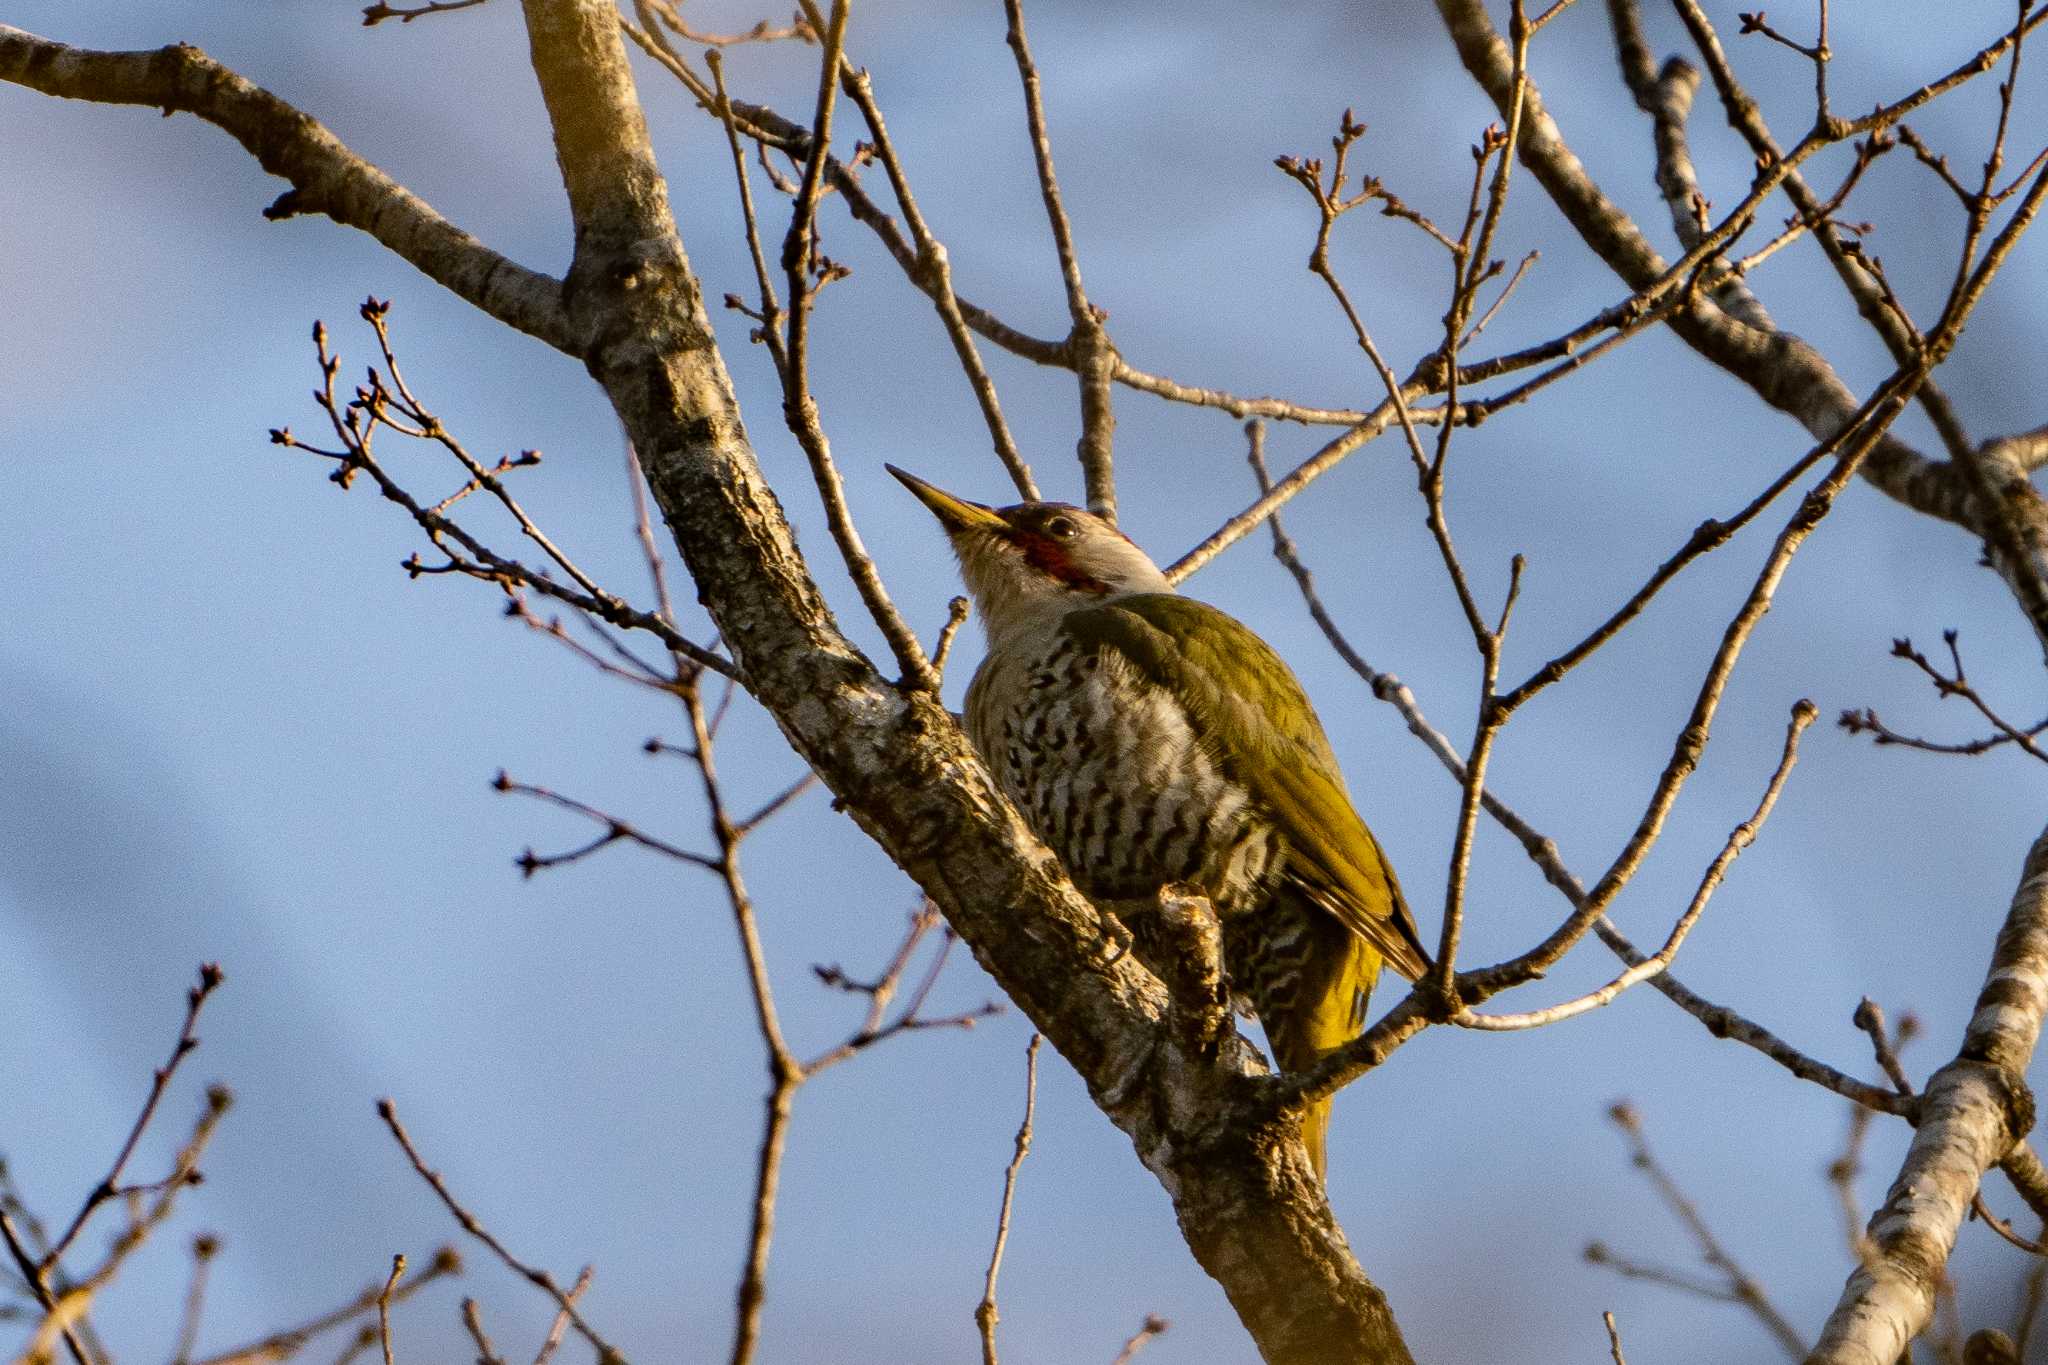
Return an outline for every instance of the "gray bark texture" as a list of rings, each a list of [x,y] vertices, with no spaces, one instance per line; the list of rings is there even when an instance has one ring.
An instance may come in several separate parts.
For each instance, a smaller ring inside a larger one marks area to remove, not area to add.
[[[1170,1194],[1190,1250],[1223,1287],[1266,1359],[1291,1365],[1403,1365],[1411,1360],[1385,1299],[1354,1259],[1255,1051],[1232,1031],[1190,1027],[1169,1006],[1168,996],[1004,801],[937,695],[888,681],[837,628],[757,463],[656,165],[611,0],[523,0],[534,68],[547,106],[575,230],[574,262],[561,282],[508,261],[443,219],[305,115],[188,46],[132,53],[86,52],[0,25],[0,78],[56,96],[189,111],[231,133],[269,170],[292,183],[271,214],[321,213],[362,230],[481,310],[582,360],[623,421],[668,528],[747,686],[851,815],[937,903],[980,962],[1068,1060]]]
[[[1919,1124],[1898,1176],[1868,1227],[1874,1254],[1851,1275],[1808,1360],[1808,1365],[1894,1365],[1931,1320],[1956,1237],[1984,1174],[2019,1146],[2034,1120],[2033,1101],[2024,1078],[2048,1009],[2048,829],[2030,848],[1958,1057],[1931,1076],[1922,1097]]]
[[[2015,462],[2000,459],[2001,443],[1991,442],[1971,460],[1934,461],[1887,433],[1860,466],[1863,478],[1898,503],[1960,526],[1983,540],[1992,565],[2004,579],[2042,646],[2048,653],[2048,503],[2023,476],[2006,477]],[[1748,385],[1764,402],[1796,419],[1817,440],[1834,436],[1850,421],[1860,404],[1822,354],[1790,333],[1742,319],[1710,299],[1695,296],[1675,310],[1668,320],[1672,330],[1705,358]],[[1532,83],[1525,87],[1520,158],[1583,240],[1632,290],[1646,289],[1673,270],[1623,209],[1604,193],[1575,154]],[[1479,0],[1436,0],[1439,12],[1466,68],[1506,119],[1515,98],[1512,54]],[[1759,185],[1786,183],[1797,171],[1783,162],[1759,174]],[[2024,232],[2038,205],[2022,203],[2013,227]],[[1687,261],[1702,258],[1711,243],[1699,243],[1688,250]]]
[[[1256,1101],[1259,1060],[1234,1034],[1219,1043],[1172,1028],[1164,989],[1126,953],[1001,796],[936,696],[893,686],[841,635],[797,550],[781,510],[762,478],[655,166],[610,0],[525,0],[534,64],[549,110],[576,231],[576,256],[563,290],[569,340],[624,421],[667,525],[751,691],[863,828],[937,901],[976,956],[1084,1078],[1093,1096],[1168,1189],[1190,1249],[1224,1288],[1267,1359],[1279,1362],[1401,1362],[1410,1359],[1383,1296],[1357,1265],[1284,1119]]]
[[[274,218],[314,212],[360,229],[484,312],[582,361],[623,422],[665,523],[746,686],[848,812],[935,901],[980,962],[1074,1068],[1172,1200],[1188,1248],[1224,1289],[1267,1360],[1292,1365],[1401,1365],[1412,1360],[1384,1297],[1357,1263],[1310,1169],[1282,1093],[1256,1052],[1212,1012],[1191,1011],[1127,950],[1125,936],[1080,894],[998,791],[957,726],[922,679],[890,680],[841,633],[758,466],[648,139],[612,0],[521,0],[574,229],[574,259],[563,280],[515,264],[451,224],[304,114],[187,46],[126,54],[77,50],[0,25],[0,78],[57,96],[187,111],[224,129],[291,187],[269,209]],[[1996,1164],[2045,1185],[2023,1139],[2034,1115],[2023,1077],[2048,1009],[2048,831],[2031,848],[1961,1050],[1918,1098],[1914,1144],[1870,1230],[1874,1255],[1852,1275],[1809,1360],[1834,1365],[1893,1365],[1928,1322],[1957,1231],[1984,1172]],[[2048,459],[2048,435],[2037,431],[1930,459],[1888,434],[1875,442],[1859,472],[1888,496],[1977,536],[2048,649],[2048,507],[2027,476]],[[1719,245],[1700,236],[1669,264],[1576,159],[1533,85],[1516,91],[1512,56],[1479,0],[1436,0],[1458,56],[1507,119],[1520,97],[1518,156],[1582,237],[1632,291],[1666,289]],[[1861,404],[1820,355],[1732,292],[1685,296],[1668,319],[1681,338],[1822,440],[1845,430]],[[1085,376],[1104,450],[1091,466],[1091,500],[1113,507],[1106,450],[1111,382],[1139,383],[1102,341]],[[1059,352],[953,300],[963,318],[1025,355]],[[1657,116],[1671,169],[1680,170],[1686,85]],[[1766,160],[1752,195],[1789,182],[1795,168]],[[1075,271],[1071,291],[1079,341],[1095,336]],[[2046,176],[2017,210],[2015,236],[2048,193]],[[876,214],[853,181],[839,184],[858,214]],[[1422,1004],[1397,1007],[1399,1028],[1420,1029]],[[1380,429],[1359,426],[1329,460]],[[1648,60],[1623,42],[1647,91]],[[1214,983],[1213,954],[1189,974]],[[1928,345],[1944,351],[1954,335],[1936,328]]]
[[[2034,1160],[2023,1140],[2035,1118],[2024,1076],[2048,1009],[2048,831],[2030,849],[1961,1051],[1928,1082],[1917,1113],[1915,1138],[1886,1202],[1869,1223],[1874,1256],[1852,1273],[1808,1360],[1811,1365],[1895,1365],[1930,1321],[1958,1230],[1986,1170],[2002,1165],[2019,1180]],[[2048,642],[2048,504],[2027,478],[2037,443],[2031,434],[1957,449],[1953,460],[1932,460],[1887,434],[1860,467],[1867,482],[1907,507],[1961,526],[1976,536],[2045,650]],[[1858,401],[1821,355],[1798,338],[1776,329],[1761,310],[1730,309],[1701,296],[1674,311],[1669,324],[1691,346],[1822,440],[1836,434],[1854,416]],[[1522,160],[1590,248],[1632,289],[1648,288],[1670,269],[1632,221],[1593,181],[1531,85],[1524,90]],[[1437,0],[1439,12],[1465,66],[1506,117],[1515,95],[1511,52],[1478,0]],[[1645,67],[1628,0],[1613,0],[1624,63]],[[1760,169],[1759,178],[1795,179],[1796,171],[1780,162]],[[2036,199],[2020,207],[2012,225],[2023,232],[2035,211]],[[1936,330],[1930,344],[1942,349],[1954,339]]]

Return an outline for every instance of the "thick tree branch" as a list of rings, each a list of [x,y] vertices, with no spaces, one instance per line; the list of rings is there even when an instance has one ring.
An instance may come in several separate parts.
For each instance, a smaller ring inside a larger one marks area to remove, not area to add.
[[[1285,1121],[1244,1122],[1259,1061],[1234,1033],[1203,1050],[1166,1028],[1166,992],[1130,955],[1002,798],[937,698],[892,688],[837,629],[761,476],[657,173],[610,0],[525,0],[534,68],[550,113],[576,228],[577,253],[565,294],[572,340],[618,412],[701,595],[754,692],[849,812],[931,894],[982,962],[1084,1078],[1094,1096],[1170,1188],[1188,1244],[1224,1288],[1271,1361],[1404,1361],[1408,1358],[1382,1296],[1357,1267]]]
[[[2033,1101],[2023,1079],[2048,1009],[2048,830],[2030,848],[1958,1057],[1931,1077],[1922,1098],[1920,1124],[1885,1204],[1870,1221],[1871,1256],[1851,1276],[1810,1357],[1808,1365],[1893,1365],[1931,1319],[1956,1236],[1984,1172],[2005,1160],[2033,1123]]]
[[[1914,346],[1909,327],[1887,301],[1887,291],[1866,265],[1860,252],[1851,251],[1825,206],[1796,170],[1786,177],[1784,188],[1800,215],[1800,225],[1811,231],[1864,318],[1879,335],[1897,363],[1904,363]],[[1763,120],[1761,109],[1738,80],[1710,22],[1695,0],[1675,0],[1675,6],[1708,66],[1729,124],[1749,142],[1754,154],[1776,161],[1784,155]],[[1923,386],[1919,399],[1952,455],[1969,447],[1969,439],[1945,394],[1932,383]],[[1632,0],[1612,0],[1617,17]],[[1773,327],[1767,315],[1746,320]],[[1874,144],[1868,155],[1876,155]]]
[[[1857,407],[1853,395],[1818,353],[1796,338],[1743,325],[1715,306],[1697,303],[1673,313],[1671,324],[1688,343],[1755,389],[1765,401],[1797,418],[1816,437],[1831,436]],[[1646,288],[1668,269],[1664,261],[1622,209],[1602,192],[1565,140],[1533,84],[1525,92],[1527,127],[1519,148],[1522,159],[1590,248],[1634,289]],[[1960,498],[1949,471],[1887,435],[1863,465],[1866,478],[1907,504],[1950,520],[1960,519]],[[1477,0],[1438,0],[1438,9],[1468,71],[1504,113],[1515,99],[1510,51]]]
[[[234,136],[267,171],[293,186],[264,212],[273,220],[313,212],[366,232],[434,280],[501,321],[561,349],[567,349],[559,281],[511,262],[457,227],[345,145],[319,122],[225,67],[195,47],[181,44],[150,51],[110,52],[74,48],[0,24],[0,78],[56,97],[158,108],[165,114],[188,111]]]
[[[1467,69],[1505,116],[1518,99],[1526,101],[1527,130],[1518,147],[1523,160],[1587,245],[1632,288],[1645,291],[1668,273],[1665,264],[1624,211],[1603,193],[1566,142],[1533,85],[1517,86],[1511,54],[1479,0],[1436,0],[1440,15]],[[1863,476],[1887,495],[1920,512],[1956,523],[1992,542],[1994,563],[2048,650],[2048,507],[2037,495],[1990,499],[1988,508],[1967,464],[1931,460],[1888,433],[1863,463]],[[1855,396],[1819,352],[1789,333],[1747,324],[1705,299],[1690,299],[1668,317],[1671,327],[1692,347],[1823,439],[1840,431],[1856,409]],[[2020,25],[1941,77],[1855,121],[1832,119],[1779,158],[1767,157],[1743,202],[1700,246],[1737,230],[1764,193],[1786,183],[1806,156],[1837,140],[1890,127],[1906,114],[1988,70],[2048,10],[2022,18]],[[1979,265],[1960,274],[1940,323],[1916,349],[1938,364],[2004,251],[2029,224],[2048,178],[2042,177]]]

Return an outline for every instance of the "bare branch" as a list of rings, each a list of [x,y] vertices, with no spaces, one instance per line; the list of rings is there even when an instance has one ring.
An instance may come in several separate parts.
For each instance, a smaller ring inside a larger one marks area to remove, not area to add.
[[[869,613],[889,643],[907,687],[936,692],[939,681],[918,640],[894,606],[852,520],[809,383],[809,324],[816,295],[815,216],[824,185],[848,7],[847,0],[835,0],[826,29],[809,155],[781,256],[790,300],[786,339],[787,361],[784,376],[784,416],[807,456],[834,540]]]
[[[399,1118],[393,1102],[387,1098],[377,1101],[377,1111],[417,1173],[424,1180],[464,1230],[487,1247],[507,1267],[549,1296],[580,1333],[597,1351],[602,1362],[622,1362],[625,1358],[584,1320],[573,1301],[546,1270],[534,1267],[518,1259],[454,1196],[439,1173],[428,1167]],[[220,1361],[201,1362],[201,1365],[225,1365]]]
[[[1893,305],[1888,288],[1865,255],[1842,236],[1831,215],[1840,202],[1823,206],[1796,170],[1787,175],[1784,189],[1798,211],[1797,226],[1812,231],[1840,280],[1867,321],[1885,343],[1896,363],[1905,363],[1917,345],[1911,322]],[[1695,0],[1675,0],[1675,6],[1713,76],[1729,125],[1744,137],[1755,155],[1777,161],[1784,155],[1765,123],[1759,104],[1738,80],[1706,14]],[[1952,457],[1971,448],[1970,440],[1946,395],[1930,382],[1918,395]],[[1858,148],[1857,166],[1835,198],[1839,202],[1872,159],[1890,145],[1880,129]],[[1774,326],[1758,305],[1758,312],[1747,319],[1771,330]],[[1910,135],[1902,123],[1900,136]]]
[[[1630,986],[1663,972],[1669,966],[1734,859],[1751,844],[1771,812],[1796,761],[1799,737],[1818,715],[1813,702],[1804,699],[1795,705],[1779,761],[1754,814],[1731,832],[1721,850],[1706,871],[1690,903],[1674,925],[1663,946],[1649,958],[1632,965],[1606,985],[1559,1005],[1516,1014],[1484,1014],[1466,1009],[1451,1021],[1463,1027],[1495,1031],[1541,1027],[1609,1004]]]
[[[1113,522],[1116,516],[1113,456],[1114,414],[1110,393],[1115,371],[1114,351],[1104,327],[1106,314],[1089,303],[1053,163],[1038,74],[1025,34],[1021,0],[1003,0],[1008,23],[1006,40],[1013,52],[1023,86],[1029,128],[1042,197],[1058,255],[1072,327],[1064,346],[1080,382],[1082,433],[1077,450],[1084,477],[1088,509]]]
[[[187,44],[150,51],[107,52],[73,48],[0,24],[0,79],[58,97],[192,113],[229,133],[269,172],[291,182],[292,187],[264,212],[271,219],[316,212],[362,230],[433,279],[497,319],[573,355],[578,351],[559,303],[562,282],[514,264],[441,217],[433,209],[350,150],[324,126]]]
[[[1754,388],[1764,400],[1800,419],[1815,436],[1834,435],[1856,404],[1824,359],[1794,337],[1747,327],[1719,310],[1693,306],[1673,312],[1671,324],[1689,344]],[[1672,273],[1624,213],[1594,185],[1533,89],[1528,92],[1530,131],[1522,143],[1523,159],[1594,251],[1641,293],[1653,290]],[[1814,133],[1763,169],[1741,203],[1679,265],[1700,259],[1743,224],[1765,195],[1777,188],[1802,161],[1837,137],[1853,137],[1892,123],[1975,76],[2012,43],[2008,34],[1950,73],[1858,120],[1836,120],[1826,136]],[[1966,521],[1965,494],[1949,470],[1926,459],[1895,438],[1886,438],[1865,463],[1865,476],[1893,497],[1927,513],[1960,523]],[[1438,0],[1438,7],[1465,65],[1504,112],[1515,96],[1507,47],[1476,0]],[[2043,17],[2039,11],[2026,22],[2030,25]]]
[[[1703,1024],[1715,1037],[1734,1039],[1757,1050],[1798,1077],[1839,1093],[1860,1105],[1893,1114],[1908,1114],[1912,1108],[1893,1094],[1874,1087],[1808,1055],[1744,1015],[1698,995],[1667,970],[1649,978],[1653,987]],[[1312,575],[1276,516],[1271,523],[1275,555],[1296,580],[1311,615],[1339,655],[1379,699],[1397,708],[1409,729],[1459,783],[1465,781],[1466,764],[1446,737],[1431,724],[1410,690],[1395,675],[1377,670],[1351,645],[1317,594]],[[1492,791],[1482,792],[1482,807],[1520,844],[1545,877],[1574,908],[1585,904],[1587,889],[1562,861],[1554,840],[1534,828]],[[1634,966],[1648,960],[1604,914],[1594,923],[1595,934],[1624,962]]]
[[[802,14],[793,15],[789,25],[776,26],[763,19],[745,32],[734,34],[720,34],[698,30],[685,23],[669,0],[652,0],[652,7],[659,15],[663,24],[685,41],[714,49],[744,44],[789,41],[817,43],[818,32]]]
[[[855,70],[844,76],[847,92],[861,110],[874,142],[875,154],[887,174],[917,249],[919,283],[934,303],[981,408],[994,449],[1024,501],[1041,499],[1028,465],[1016,446],[1004,417],[992,379],[983,364],[953,287],[948,252],[932,233],[911,190],[905,170],[890,138],[866,70]]]
[[[1859,1004],[1852,1018],[1855,1025],[1870,1037],[1875,1057],[1886,1076],[1901,1096],[1911,1096],[1914,1091],[1899,1059],[1897,1048],[1918,1034],[1917,1018],[1910,1014],[1902,1016],[1895,1037],[1887,1029],[1883,1009],[1866,996]]]
[[[1749,1309],[1796,1362],[1805,1356],[1805,1345],[1796,1330],[1771,1302],[1761,1286],[1732,1256],[1707,1224],[1694,1203],[1652,1153],[1638,1115],[1632,1106],[1624,1102],[1612,1105],[1607,1114],[1629,1140],[1633,1164],[1641,1170],[1696,1242],[1707,1264],[1724,1277],[1727,1298]]]
[[[41,1284],[57,1267],[61,1259],[96,1210],[122,1192],[119,1181],[170,1082],[183,1059],[199,1045],[195,1029],[200,1014],[211,995],[224,981],[224,974],[217,963],[204,963],[198,969],[198,982],[188,991],[185,1018],[168,1060],[153,1073],[151,1088],[137,1117],[106,1175],[93,1187],[68,1226],[39,1261],[36,1280]]]
[[[385,1285],[379,1280],[366,1286],[347,1303],[313,1318],[228,1351],[200,1359],[193,1365],[273,1365],[292,1358],[319,1336],[376,1310]],[[462,1260],[452,1247],[443,1246],[434,1251],[427,1269],[398,1286],[390,1295],[391,1304],[400,1304],[440,1279],[462,1273]],[[368,1327],[370,1344],[376,1341],[376,1328]],[[360,1331],[355,1338],[359,1344],[363,1339]]]
[[[482,5],[488,0],[429,0],[415,7],[395,7],[379,0],[363,9],[363,27],[373,27],[386,20],[396,18],[403,24],[408,24],[419,18],[462,10]]]
[[[645,832],[586,803],[546,788],[513,780],[502,769],[492,780],[492,789],[504,793],[529,796],[557,806],[604,826],[604,830],[594,841],[573,851],[552,855],[538,855],[529,847],[516,861],[524,876],[531,877],[537,872],[577,861],[615,842],[630,842],[682,863],[713,871],[720,870],[719,859],[683,848]]]
[[[1153,1314],[1148,1314],[1138,1331],[1126,1340],[1111,1365],[1127,1365],[1152,1340],[1170,1330],[1171,1324],[1165,1319]]]
[[[2022,731],[1993,710],[1967,678],[1960,657],[1958,631],[1950,628],[1942,633],[1951,657],[1951,671],[1946,675],[1905,638],[1894,639],[1892,654],[1913,664],[1931,683],[1940,698],[1961,697],[1998,731],[1998,738],[2016,745],[2036,759],[2048,762],[2048,752],[2033,740],[2034,730]],[[1979,746],[1958,746],[1958,752],[1979,752],[1996,741],[1988,741]],[[1858,726],[1849,724],[1845,714],[1844,727],[1854,731]],[[1922,744],[1913,747],[1933,747]]]
[[[201,1325],[209,1270],[219,1249],[218,1239],[211,1234],[201,1233],[191,1243],[192,1270],[187,1289],[179,1334],[171,1356],[172,1365],[187,1365],[195,1348]]]
[[[381,496],[404,509],[449,562],[441,569],[428,569],[414,556],[404,565],[414,577],[433,572],[456,572],[509,587],[521,586],[566,604],[610,625],[647,631],[698,666],[729,676],[736,674],[733,664],[688,640],[662,615],[641,612],[607,591],[587,592],[564,586],[518,562],[496,554],[441,511],[422,504],[384,469],[373,453],[374,434],[382,426],[409,433],[388,419],[388,409],[367,386],[352,400],[340,400],[333,389],[341,361],[329,349],[325,325],[316,321],[312,333],[322,381],[314,396],[342,448],[332,451],[300,441],[288,427],[271,429],[271,443],[336,461],[331,480],[346,491],[357,473],[368,474]]]
[[[461,1318],[478,1350],[478,1365],[505,1365],[504,1359],[499,1355],[484,1328],[477,1303],[473,1298],[464,1298],[461,1305]]]
[[[1920,1107],[1921,1119],[1889,1197],[1870,1222],[1873,1255],[1851,1275],[1811,1357],[1819,1365],[1895,1359],[1932,1318],[1940,1282],[1962,1220],[1984,1172],[2009,1154],[2032,1122],[2031,1103],[2023,1078],[2048,1008],[2048,830],[2030,848],[1959,1056],[1929,1079]]]
[[[1030,1150],[1036,1094],[1038,1053],[1043,1037],[1034,1031],[1029,1041],[1026,1052],[1027,1070],[1026,1099],[1023,1117],[1015,1137],[1013,1154],[1005,1173],[996,1234],[984,1282],[984,1292],[974,1315],[980,1335],[984,1365],[998,1365],[996,1330],[999,1319],[996,1298],[996,1284],[1008,1238],[1013,1197],[1021,1164]],[[1128,1345],[1119,1360],[1127,1360],[1135,1348]]]
[[[406,1259],[403,1253],[396,1253],[393,1257],[389,1276],[377,1300],[377,1336],[381,1346],[385,1365],[395,1365],[389,1317],[392,1295],[406,1269]]]
[[[20,1359],[27,1365],[47,1365],[60,1338],[73,1350],[71,1333],[81,1325],[96,1296],[112,1281],[131,1256],[142,1247],[171,1214],[182,1189],[197,1181],[197,1163],[230,1105],[233,1095],[223,1086],[208,1087],[205,1104],[189,1138],[173,1160],[173,1176],[152,1186],[154,1199],[131,1218],[96,1268],[55,1295]],[[47,1283],[31,1276],[30,1284],[43,1294],[49,1292]],[[11,1250],[19,1251],[12,1231],[6,1236]]]
[[[546,1365],[559,1346],[569,1324],[569,1316],[566,1310],[558,1310],[535,1358],[534,1365]],[[566,1297],[571,1304],[579,1302],[591,1285],[595,1269],[587,1264],[581,1271]]]

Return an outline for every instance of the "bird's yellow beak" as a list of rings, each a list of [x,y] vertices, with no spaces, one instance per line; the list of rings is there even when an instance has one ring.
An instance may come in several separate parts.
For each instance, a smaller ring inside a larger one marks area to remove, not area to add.
[[[886,469],[916,495],[938,519],[949,535],[978,530],[992,531],[1005,528],[1007,524],[990,507],[960,499],[893,465],[885,465]]]

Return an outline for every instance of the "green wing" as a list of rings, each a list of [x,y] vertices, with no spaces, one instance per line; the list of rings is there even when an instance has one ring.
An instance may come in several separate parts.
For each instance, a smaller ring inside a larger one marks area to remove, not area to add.
[[[1174,594],[1137,594],[1066,615],[1065,628],[1083,645],[1115,650],[1145,679],[1182,700],[1204,745],[1279,824],[1292,850],[1286,871],[1311,897],[1381,952],[1388,964],[1412,981],[1427,969],[1429,958],[1390,865],[1350,801],[1329,742],[1298,681],[1277,654],[1247,627],[1213,606]]]

